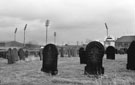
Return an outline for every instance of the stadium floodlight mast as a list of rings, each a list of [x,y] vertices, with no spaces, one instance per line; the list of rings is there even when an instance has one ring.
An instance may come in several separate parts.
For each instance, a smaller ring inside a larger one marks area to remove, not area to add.
[[[46,28],[46,45],[48,40],[48,39],[47,35],[48,36],[47,32],[48,34],[48,29],[47,31],[49,24],[49,20],[47,19],[45,24]]]
[[[25,32],[27,27],[27,23],[24,28],[24,44],[23,42],[24,46],[25,48]]]
[[[16,37],[17,27],[14,32],[14,41],[16,41]]]
[[[106,22],[105,21],[105,25],[107,33],[107,38],[108,36],[108,27]]]

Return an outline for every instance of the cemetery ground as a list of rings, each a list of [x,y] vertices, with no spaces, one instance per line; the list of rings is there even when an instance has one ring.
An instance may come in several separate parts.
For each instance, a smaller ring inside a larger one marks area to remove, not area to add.
[[[7,60],[0,58],[0,85],[135,85],[135,71],[128,70],[126,69],[127,59],[127,55],[118,55],[117,53],[115,60],[107,60],[105,55],[103,59],[103,65],[105,69],[105,73],[104,75],[97,78],[94,76],[90,76],[84,75],[84,64],[80,65],[80,62],[79,57],[68,57],[58,58],[58,75],[54,76],[51,76],[47,74],[40,71],[40,70],[42,66],[42,61],[40,61],[39,57],[28,56],[30,57],[24,61],[18,61],[17,63],[13,64],[7,64]]]

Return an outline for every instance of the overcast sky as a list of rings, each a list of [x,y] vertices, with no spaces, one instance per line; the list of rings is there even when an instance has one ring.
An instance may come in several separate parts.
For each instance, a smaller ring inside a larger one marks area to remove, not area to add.
[[[81,42],[85,42],[87,40],[104,40],[104,39],[106,35],[106,29],[104,23],[106,22],[108,26],[109,30],[109,35],[111,35],[115,37],[119,37],[124,35],[135,34],[135,1],[133,0],[0,0],[0,41],[6,41],[13,40],[14,38],[14,31],[17,26],[18,29],[16,35],[16,40],[22,42],[23,42],[23,31],[25,24],[28,24],[26,31],[26,42],[31,42],[36,43],[45,44],[45,34],[46,36],[45,22],[48,18],[50,20],[50,24],[48,28],[48,42],[53,42],[54,38],[52,33],[57,32],[57,43],[61,44],[64,43],[74,43],[77,41]]]

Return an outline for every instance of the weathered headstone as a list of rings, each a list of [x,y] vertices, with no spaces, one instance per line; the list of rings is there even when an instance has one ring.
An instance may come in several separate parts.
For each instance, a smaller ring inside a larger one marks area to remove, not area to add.
[[[41,49],[40,48],[39,53],[40,60],[43,60],[43,52],[42,54],[43,49]]]
[[[58,72],[57,67],[58,53],[57,47],[53,44],[48,44],[44,47],[43,52],[43,61],[41,71],[54,75],[56,75]]]
[[[135,41],[132,41],[127,51],[127,67],[126,68],[130,70],[135,70]]]
[[[80,63],[81,64],[86,64],[87,58],[85,54],[85,50],[82,46],[79,50]]]
[[[115,55],[116,51],[114,47],[112,46],[108,46],[106,49],[106,53],[107,59],[115,59]]]
[[[71,47],[67,48],[68,57],[71,57],[71,48],[69,48]]]
[[[0,50],[0,58],[8,59],[7,58],[6,53],[8,52],[4,50]]]
[[[14,63],[13,60],[12,53],[12,49],[10,47],[7,52],[7,56],[8,64],[13,64]]]
[[[25,52],[25,57],[28,58],[29,53],[27,49]]]
[[[16,48],[13,48],[12,52],[14,53],[12,55],[14,60],[17,61],[19,60],[18,52]]]
[[[87,60],[85,68],[85,72],[84,73],[88,75],[92,74],[93,75],[99,75],[104,74],[104,67],[102,66],[102,62],[104,54],[104,47],[100,42],[96,41],[93,41],[89,43],[86,47],[86,52]]]
[[[18,51],[18,55],[20,59],[21,60],[25,60],[25,53],[23,49],[21,47]]]
[[[39,52],[35,51],[33,52],[35,57],[38,57],[38,53]]]
[[[60,51],[60,57],[64,57],[64,48],[62,46],[59,51]]]
[[[77,57],[78,55],[77,56],[78,49],[76,48],[78,47],[74,48],[74,56]]]
[[[73,47],[70,48],[70,53],[71,57],[75,56],[73,54]]]
[[[75,47],[73,47],[72,50],[72,56],[75,57],[76,57],[75,52]]]

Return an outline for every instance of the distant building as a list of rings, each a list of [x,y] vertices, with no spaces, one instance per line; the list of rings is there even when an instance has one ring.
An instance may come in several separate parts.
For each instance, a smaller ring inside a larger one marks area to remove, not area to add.
[[[133,36],[123,36],[119,38],[115,41],[115,46],[117,50],[124,49],[128,49],[129,46],[132,41],[135,40],[135,35]]]

